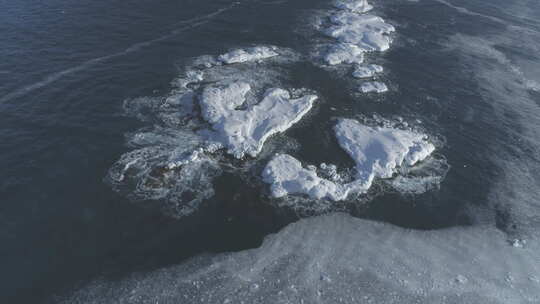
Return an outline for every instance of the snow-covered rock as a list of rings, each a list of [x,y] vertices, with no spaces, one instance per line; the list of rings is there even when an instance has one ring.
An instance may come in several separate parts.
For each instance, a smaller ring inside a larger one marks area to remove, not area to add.
[[[265,168],[262,175],[264,181],[271,185],[271,192],[272,196],[277,198],[285,196],[289,194],[305,194],[313,198],[318,199],[326,198],[335,201],[344,200],[351,189],[344,185],[319,177],[313,168],[303,168],[302,163],[290,155],[284,154],[278,154],[271,160]]]
[[[340,145],[356,163],[356,177],[351,183],[341,183],[336,179],[327,179],[318,176],[316,171],[311,167],[304,168],[300,161],[289,155],[283,154],[278,154],[268,163],[263,172],[263,181],[271,185],[271,193],[273,197],[281,197],[291,194],[303,194],[315,199],[327,199],[335,201],[345,200],[350,193],[364,193],[368,191],[375,178],[391,178],[396,172],[398,167],[405,166],[412,166],[428,157],[434,151],[435,147],[427,141],[424,135],[410,131],[387,128],[378,128],[363,125],[352,119],[341,119],[335,127],[336,136]],[[336,169],[333,165],[330,171],[337,175]],[[325,163],[321,168],[328,168]]]
[[[376,177],[385,178],[390,178],[396,172],[396,168],[403,166],[412,166],[428,157],[435,149],[434,145],[427,141],[426,136],[412,131],[380,127],[372,127],[360,124],[358,121],[350,119],[341,119],[334,128],[339,144],[349,155],[356,162],[357,178],[368,184]]]
[[[329,47],[324,59],[327,64],[332,65],[340,64],[344,63],[353,64],[359,64],[363,62],[364,58],[364,51],[356,45],[347,43],[339,43]]]
[[[365,51],[385,51],[390,47],[391,40],[388,34],[395,31],[395,28],[391,25],[387,23],[381,18],[377,16],[366,14],[359,15],[359,14],[348,12],[340,12],[331,16],[330,19],[333,25],[324,30],[325,34],[334,38],[343,43],[348,43],[356,45]]]
[[[379,93],[383,93],[388,91],[388,87],[384,83],[376,81],[369,81],[371,82],[366,82],[361,85],[359,90],[363,93],[373,93],[371,92]]]
[[[369,64],[365,65],[360,65],[356,66],[354,72],[353,70],[352,76],[356,78],[369,78],[374,76],[379,73],[383,73],[383,67],[379,65],[373,64]]]
[[[245,96],[251,87],[246,83],[236,82],[222,87],[206,87],[201,95],[200,102],[203,118],[212,125],[212,131],[203,131],[210,142],[218,142],[231,154],[238,158],[242,158],[246,154],[254,157],[260,152],[265,141],[272,135],[286,130],[301,119],[312,107],[317,95],[307,95],[297,99],[292,99],[288,91],[276,88],[267,90],[259,104],[249,106],[245,109],[236,109],[245,102]]]
[[[349,10],[353,12],[362,13],[369,11],[373,8],[373,6],[369,4],[367,0],[338,0],[334,2],[334,6],[337,8]]]
[[[255,61],[270,58],[279,55],[274,47],[262,46],[258,46],[250,48],[242,49],[237,49],[221,55],[218,58],[218,60],[226,64],[243,63],[241,62]]]

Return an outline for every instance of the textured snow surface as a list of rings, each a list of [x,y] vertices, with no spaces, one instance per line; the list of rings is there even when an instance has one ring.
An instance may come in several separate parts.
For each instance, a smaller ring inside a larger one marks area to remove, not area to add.
[[[390,178],[396,173],[398,168],[404,166],[410,167],[427,158],[435,149],[434,145],[428,142],[424,135],[410,131],[387,128],[365,126],[354,120],[348,119],[341,119],[335,127],[336,136],[340,145],[349,155],[355,161],[357,174],[355,180],[349,183],[342,183],[319,177],[313,167],[303,168],[302,163],[290,155],[279,154],[270,161],[263,172],[263,180],[270,185],[272,196],[277,198],[292,194],[304,194],[315,199],[327,199],[335,201],[345,200],[350,193],[364,193],[369,190],[375,178]]]
[[[364,93],[373,93],[371,92],[379,93],[383,93],[388,91],[388,88],[384,83],[376,81],[369,81],[371,82],[366,82],[361,85],[360,87],[360,91]]]
[[[63,303],[291,303],[379,303],[392,304],[415,303],[425,304],[440,303],[454,304],[473,303],[527,304],[540,302],[540,249],[537,238],[531,239],[522,247],[513,247],[502,232],[491,227],[457,228],[434,231],[416,231],[350,217],[343,213],[301,220],[288,226],[275,235],[267,237],[260,248],[235,253],[198,257],[181,264],[115,281],[102,281],[94,282],[63,301]]]
[[[342,185],[327,179],[318,177],[316,170],[312,167],[305,170],[300,161],[289,155],[283,154],[279,154],[272,159],[263,171],[263,180],[267,183],[271,184],[271,190],[272,196],[277,198],[285,196],[289,194],[305,194],[313,198],[318,199],[326,198],[335,201],[342,200],[346,198],[351,188],[346,185]]]
[[[265,46],[258,46],[250,48],[242,49],[237,49],[219,56],[217,59],[226,64],[243,63],[243,62],[254,61],[265,59],[280,55],[276,52],[276,48]]]
[[[372,5],[369,4],[367,0],[338,0],[334,2],[334,6],[337,8],[344,9],[359,13],[363,13],[369,11],[373,8]]]
[[[392,41],[390,34],[395,31],[395,27],[387,23],[380,17],[365,13],[372,9],[372,6],[365,0],[356,1],[352,0],[340,0],[333,2],[336,9],[328,11],[324,19],[317,24],[317,29],[325,35],[336,40],[323,46],[317,46],[317,54],[327,65],[337,65],[346,64],[355,65],[355,70],[352,77],[359,78],[368,78],[382,72],[382,66],[371,64],[363,64],[365,57],[365,53],[376,51],[385,51],[389,49]],[[319,51],[321,49],[325,50],[323,52]]]
[[[412,166],[428,157],[435,149],[434,145],[428,142],[425,135],[409,131],[389,128],[365,126],[354,120],[348,119],[341,119],[335,127],[336,136],[340,145],[350,156],[356,162],[357,178],[368,184],[376,177],[385,178],[390,178],[396,172],[396,168],[402,166]]]
[[[364,53],[362,49],[355,45],[346,43],[340,43],[330,46],[324,58],[325,62],[330,65],[335,65],[344,63],[353,64],[361,64],[364,60]]]
[[[233,83],[224,87],[206,87],[201,96],[200,101],[203,117],[212,124],[213,132],[203,132],[209,135],[209,141],[221,143],[226,148],[228,152],[237,158],[241,158],[246,154],[254,157],[260,152],[265,141],[272,135],[286,130],[301,119],[311,108],[317,96],[309,95],[296,99],[291,98],[289,92],[282,89],[268,89],[259,103],[244,110],[237,110],[245,101],[245,96],[250,89],[250,85],[246,83]]]
[[[334,24],[324,30],[324,33],[339,40],[340,42],[354,44],[356,45],[365,51],[386,51],[390,46],[391,38],[386,34],[388,34],[396,30],[392,25],[388,24],[381,18],[377,16],[366,14],[359,14],[348,12],[338,12],[330,17],[330,21]]]
[[[353,70],[352,76],[356,78],[369,78],[374,76],[379,73],[383,73],[383,67],[379,65],[373,64],[369,64],[365,65],[360,65],[356,66],[354,72]]]

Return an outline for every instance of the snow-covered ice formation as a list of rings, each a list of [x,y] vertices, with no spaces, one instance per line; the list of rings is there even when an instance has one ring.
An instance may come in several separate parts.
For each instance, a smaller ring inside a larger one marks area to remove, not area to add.
[[[343,0],[334,2],[334,6],[340,9],[329,16],[329,24],[322,27],[321,31],[326,35],[336,39],[336,43],[332,44],[328,47],[323,59],[330,65],[335,65],[345,63],[353,63],[357,64],[362,63],[364,58],[363,53],[373,51],[385,51],[390,47],[391,39],[389,34],[395,31],[394,27],[386,22],[381,18],[377,16],[364,13],[371,10],[372,6],[368,4],[366,0],[356,1],[350,1]]]
[[[358,121],[350,119],[341,119],[334,129],[340,146],[345,150],[356,163],[357,178],[371,182],[375,177],[388,178],[392,177],[397,167],[404,166],[412,166],[428,157],[435,149],[434,145],[427,141],[426,136],[412,131],[395,129],[380,127],[373,127],[362,125]]]
[[[286,130],[301,119],[311,108],[318,96],[308,95],[293,100],[288,91],[281,89],[268,89],[258,104],[251,106],[244,110],[236,109],[245,102],[245,95],[252,89],[248,83],[231,83],[224,87],[209,87],[205,88],[200,98],[200,102],[203,118],[212,125],[213,131],[205,132],[209,137],[209,141],[216,142],[227,148],[227,152],[240,159],[246,154],[254,157],[260,152],[265,141],[272,135]]]
[[[369,4],[367,0],[336,0],[333,5],[337,8],[349,10],[353,12],[360,13],[364,13],[370,11],[373,7],[373,6]]]
[[[334,129],[340,146],[346,151],[356,164],[356,177],[351,183],[342,183],[319,177],[316,171],[311,168],[304,169],[301,162],[289,155],[281,154],[274,157],[263,170],[263,180],[270,185],[272,196],[277,198],[292,194],[304,194],[315,199],[327,199],[335,201],[345,200],[350,193],[364,193],[369,190],[375,178],[390,178],[396,173],[398,168],[404,166],[410,167],[425,159],[435,150],[435,146],[427,141],[426,136],[412,131],[362,125],[358,121],[350,119],[340,119]]]
[[[358,14],[350,12],[338,12],[330,17],[332,25],[325,29],[324,33],[336,39],[341,42],[354,44],[366,51],[384,51],[389,49],[391,41],[389,34],[395,31],[394,27],[386,22],[381,18],[377,16],[366,14]]]
[[[353,44],[345,43],[339,43],[334,45],[330,45],[328,50],[324,57],[325,62],[331,65],[335,65],[344,63],[351,64],[361,64],[364,60],[364,53],[362,49],[357,46]]]
[[[382,66],[374,64],[364,64],[365,57],[365,53],[377,51],[380,52],[388,50],[392,41],[390,34],[395,31],[395,27],[386,22],[380,17],[367,12],[374,8],[365,0],[337,0],[332,4],[336,9],[329,11],[324,20],[319,22],[316,26],[318,30],[328,37],[334,38],[334,42],[317,46],[316,56],[330,66],[335,66],[345,64],[356,66],[351,76],[355,78],[372,78],[383,71]],[[360,90],[365,93],[372,92],[382,93],[389,90],[383,82],[373,81],[365,83],[360,86]]]
[[[236,49],[224,54],[218,56],[218,60],[226,64],[243,63],[243,62],[254,61],[270,58],[279,55],[277,48],[273,47],[265,46],[258,46],[249,48],[241,49]]]
[[[383,73],[383,67],[379,65],[373,64],[367,64],[363,65],[358,65],[356,66],[354,72],[353,70],[352,76],[356,78],[370,78],[374,76],[379,73]]]
[[[63,299],[62,303],[88,304],[107,303],[254,303],[342,303],[347,304],[370,303],[414,303],[425,304],[438,303],[459,304],[463,303],[492,304],[535,304],[540,302],[540,244],[538,237],[534,237],[522,248],[516,248],[508,244],[504,233],[493,227],[461,227],[442,230],[421,231],[405,229],[389,224],[354,218],[346,214],[336,213],[330,215],[303,219],[266,238],[260,248],[225,254],[199,256],[181,264],[117,280],[97,281]]]
[[[316,199],[328,199],[334,201],[344,200],[353,188],[318,176],[315,168],[304,168],[299,160],[287,154],[279,154],[272,159],[265,168],[262,175],[264,181],[271,185],[271,193],[273,197],[279,198],[291,194],[305,194]]]
[[[240,159],[246,154],[255,157],[261,150],[266,140],[274,134],[285,131],[302,118],[312,107],[317,96],[300,90],[289,91],[272,86],[278,85],[276,72],[263,61],[272,59],[273,63],[279,62],[280,53],[292,55],[286,51],[275,47],[258,46],[252,48],[238,49],[219,56],[202,56],[194,60],[192,65],[186,67],[185,75],[175,80],[171,92],[164,97],[143,97],[126,100],[123,107],[127,113],[153,125],[153,129],[145,128],[129,135],[127,144],[135,150],[123,155],[109,171],[107,179],[116,191],[125,192],[132,200],[162,200],[171,215],[177,217],[186,215],[197,209],[201,202],[214,194],[212,179],[221,174],[220,155],[215,151],[222,149]],[[294,60],[294,56],[284,56],[283,60]]]
[[[371,92],[378,93],[383,93],[388,91],[388,87],[384,83],[376,81],[368,81],[370,82],[366,82],[362,83],[359,89],[362,93],[373,93]]]

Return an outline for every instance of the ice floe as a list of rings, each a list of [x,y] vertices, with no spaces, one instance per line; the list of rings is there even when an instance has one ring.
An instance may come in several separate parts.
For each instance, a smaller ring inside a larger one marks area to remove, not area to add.
[[[372,185],[375,178],[390,178],[397,173],[398,168],[405,166],[410,167],[425,159],[435,150],[435,146],[427,141],[426,136],[412,131],[380,127],[373,127],[360,124],[358,121],[349,119],[340,119],[334,129],[340,146],[346,151],[356,164],[356,175],[353,181],[348,183],[343,183],[330,179],[319,177],[313,168],[304,168],[300,161],[289,155],[279,154],[270,161],[264,170],[262,175],[265,182],[270,184],[272,196],[277,198],[292,194],[304,194],[315,199],[327,199],[335,201],[345,200],[350,193],[366,193]]]
[[[367,82],[361,83],[360,90],[363,93],[373,93],[371,92],[379,93],[383,93],[388,91],[388,87],[384,83],[376,81],[371,81]]]

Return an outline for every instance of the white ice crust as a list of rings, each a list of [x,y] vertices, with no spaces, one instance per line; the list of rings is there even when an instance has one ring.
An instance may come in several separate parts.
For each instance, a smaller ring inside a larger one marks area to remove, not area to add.
[[[374,76],[379,73],[383,73],[383,67],[379,65],[373,64],[369,64],[365,65],[360,65],[356,66],[354,72],[353,70],[352,76],[356,78],[369,78]]]
[[[360,87],[360,91],[364,93],[373,93],[371,92],[379,93],[383,93],[388,91],[388,88],[384,83],[376,81],[369,81],[371,82],[366,82],[361,85]]]
[[[205,132],[210,142],[220,143],[228,152],[238,158],[242,158],[246,154],[254,157],[260,152],[265,141],[272,135],[286,130],[301,119],[311,108],[317,96],[313,95],[307,95],[294,100],[286,90],[274,88],[267,90],[259,103],[244,109],[236,109],[245,102],[245,95],[252,89],[248,83],[236,82],[223,87],[206,87],[201,95],[200,102],[203,118],[212,125],[212,131]]]
[[[334,2],[334,6],[337,8],[344,9],[359,13],[364,13],[370,11],[373,7],[373,6],[369,4],[367,0],[338,0]]]
[[[350,119],[341,119],[334,128],[339,144],[350,156],[356,162],[357,178],[369,185],[375,177],[386,178],[390,178],[395,173],[397,168],[401,166],[412,166],[428,157],[435,149],[434,145],[427,141],[426,136],[412,131],[381,127],[372,127],[360,124],[358,121]]]
[[[381,18],[377,16],[367,14],[363,15],[347,12],[338,12],[330,18],[333,25],[326,29],[324,32],[328,35],[335,38],[341,42],[354,44],[356,45],[365,51],[384,51],[388,49],[391,41],[389,36],[386,35],[396,30],[392,25],[388,24]]]
[[[356,45],[347,43],[339,43],[334,45],[330,46],[324,58],[327,64],[331,65],[335,65],[344,63],[353,64],[361,64],[364,60],[364,51]]]
[[[271,186],[271,195],[278,198],[291,194],[304,194],[315,199],[320,199],[324,198],[335,201],[345,200],[350,193],[365,193],[371,186],[375,178],[391,178],[400,166],[412,166],[428,157],[434,151],[435,147],[427,141],[424,135],[410,131],[387,128],[365,126],[354,120],[342,118],[334,128],[339,144],[356,163],[356,176],[354,181],[344,184],[319,177],[312,168],[305,169],[299,161],[290,155],[280,154],[274,157],[268,164],[263,172],[263,180]]]
[[[340,303],[344,304],[377,303],[460,304],[464,303],[485,304],[536,304],[540,302],[540,249],[538,237],[534,237],[521,249],[507,243],[507,235],[492,226],[462,227],[424,231],[400,228],[394,225],[356,218],[342,213],[333,214],[301,220],[266,238],[260,248],[216,255],[201,255],[180,264],[129,276],[120,280],[112,279],[94,282],[64,299],[61,303],[99,304],[104,303],[255,303]]]
[[[279,55],[274,47],[264,46],[258,46],[250,48],[242,49],[237,49],[221,55],[218,58],[218,60],[226,64],[243,63],[243,62],[254,61],[270,58]]]
[[[344,200],[347,196],[351,188],[346,185],[342,185],[338,183],[322,178],[318,177],[315,168],[311,167],[304,169],[300,161],[289,155],[285,154],[279,154],[271,160],[264,170],[262,175],[265,182],[271,184],[271,192],[272,196],[277,198],[285,196],[289,194],[305,194],[316,199],[321,199],[325,198],[335,201]]]

